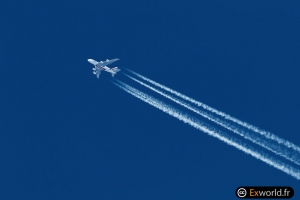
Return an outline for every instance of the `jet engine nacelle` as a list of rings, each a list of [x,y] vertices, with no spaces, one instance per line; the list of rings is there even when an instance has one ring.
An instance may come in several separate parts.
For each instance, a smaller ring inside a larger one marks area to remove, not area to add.
[[[95,70],[93,73],[94,74],[96,74]]]

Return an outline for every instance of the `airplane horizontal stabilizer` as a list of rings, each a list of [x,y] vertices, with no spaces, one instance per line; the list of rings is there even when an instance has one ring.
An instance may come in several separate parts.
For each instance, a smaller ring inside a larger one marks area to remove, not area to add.
[[[115,72],[117,72],[122,71],[117,67],[115,67],[111,69]]]

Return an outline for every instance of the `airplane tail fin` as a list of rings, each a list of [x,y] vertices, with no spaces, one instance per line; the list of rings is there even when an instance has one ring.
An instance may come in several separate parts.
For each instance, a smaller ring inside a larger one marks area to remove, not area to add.
[[[117,67],[115,67],[111,69],[115,72],[113,74],[112,72],[112,77],[114,77],[114,75],[118,72],[122,70]]]
[[[113,70],[113,71],[117,73],[117,72],[122,71],[117,67],[115,67],[111,69]]]

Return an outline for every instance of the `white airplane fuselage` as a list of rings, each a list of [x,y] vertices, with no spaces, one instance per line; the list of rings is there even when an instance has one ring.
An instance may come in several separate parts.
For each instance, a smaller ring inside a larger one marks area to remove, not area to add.
[[[118,72],[121,70],[117,68],[119,67],[110,68],[106,66],[106,63],[111,61],[110,60],[107,60],[103,62],[103,61],[98,62],[92,59],[88,59],[88,62],[94,65],[93,71],[95,72],[93,72],[97,77],[98,79],[99,77],[99,76],[101,72],[101,71],[105,71],[111,73],[113,77],[117,72]],[[115,61],[111,60],[112,61],[114,62]],[[114,59],[117,60],[119,59]]]

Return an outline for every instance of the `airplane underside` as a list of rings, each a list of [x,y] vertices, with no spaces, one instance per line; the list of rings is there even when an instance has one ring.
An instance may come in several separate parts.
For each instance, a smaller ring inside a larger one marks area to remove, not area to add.
[[[98,79],[101,73],[101,71],[105,71],[109,73],[111,73],[112,77],[114,77],[114,76],[117,72],[121,71],[118,67],[110,68],[106,66],[110,64],[111,64],[116,61],[120,59],[116,58],[116,59],[109,60],[107,59],[106,61],[102,61],[98,62],[92,59],[88,59],[88,62],[94,65],[94,68],[92,68],[93,72],[97,77]]]

